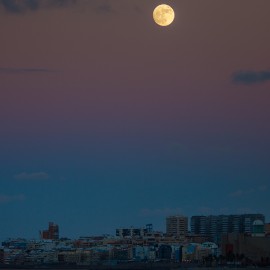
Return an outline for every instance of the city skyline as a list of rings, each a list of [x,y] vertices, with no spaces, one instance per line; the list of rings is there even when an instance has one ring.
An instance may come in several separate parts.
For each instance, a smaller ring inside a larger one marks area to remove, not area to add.
[[[270,219],[269,199],[270,159],[270,69],[269,0],[239,0],[235,1],[219,0],[173,0],[163,1],[174,9],[175,19],[171,25],[162,28],[153,21],[153,9],[162,2],[158,0],[74,0],[0,0],[0,213],[0,238],[21,236],[27,238],[36,237],[39,230],[51,220],[63,227],[62,235],[77,237],[77,233],[98,235],[104,233],[113,233],[115,228],[153,223],[156,230],[165,230],[165,216],[178,214],[190,217],[192,215],[263,213],[268,223]]]
[[[135,226],[131,224],[128,226],[120,226],[117,228],[111,228],[110,232],[104,232],[100,234],[93,234],[91,231],[86,234],[81,234],[80,232],[76,232],[76,238],[88,237],[111,236],[116,236],[122,238],[129,236],[142,236],[148,233],[158,233],[175,236],[182,240],[189,236],[207,237],[209,241],[216,243],[219,241],[222,234],[239,233],[243,233],[248,235],[252,234],[253,223],[260,221],[265,227],[265,234],[268,234],[270,222],[265,219],[265,215],[261,213],[250,213],[248,214],[232,214],[224,215],[226,214],[216,215],[193,215],[189,217],[182,215],[170,215],[165,217],[164,222],[164,228],[156,229],[154,223],[147,223],[149,224]],[[52,221],[48,221],[48,229],[39,229],[38,234],[37,232],[38,237],[32,237],[32,239],[37,239],[39,238],[43,240],[49,239],[53,240],[64,239],[74,239],[75,232],[73,232],[73,237],[61,234],[61,229],[59,229],[59,225]],[[0,238],[0,242],[9,239],[28,239],[19,235],[18,235],[14,237],[7,236],[3,238]]]

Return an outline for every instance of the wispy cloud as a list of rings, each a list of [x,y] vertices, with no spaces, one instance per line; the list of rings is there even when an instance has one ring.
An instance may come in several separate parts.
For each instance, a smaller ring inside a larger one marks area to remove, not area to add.
[[[19,195],[10,195],[0,194],[0,204],[8,203],[16,201],[23,201],[25,200],[25,196],[21,194]]]
[[[61,8],[69,6],[74,4],[77,3],[77,0],[44,0],[46,1],[38,0],[0,0],[0,7],[2,7],[6,12],[15,14],[19,14],[24,13],[27,11],[36,11],[42,8]]]
[[[243,71],[235,72],[232,76],[232,82],[236,84],[242,84],[249,85],[263,83],[267,81],[270,81],[270,70],[264,70],[260,71]]]
[[[266,185],[260,185],[260,186],[253,188],[245,189],[241,189],[234,191],[230,193],[229,194],[230,197],[238,198],[243,196],[247,196],[251,194],[264,192],[268,190],[268,186]]]
[[[14,174],[14,179],[22,181],[39,181],[48,180],[50,178],[48,174],[44,172],[38,172],[30,173],[22,172],[22,173],[15,175]]]
[[[257,187],[257,190],[263,192],[268,190],[268,186],[266,185],[261,185]]]
[[[241,208],[237,208],[235,211],[236,214],[245,214],[257,212],[253,209],[248,207],[243,207]]]
[[[171,215],[179,215],[183,214],[183,209],[179,208],[161,208],[153,209],[145,208],[141,210],[140,215],[146,217],[163,217]]]
[[[229,194],[230,197],[241,197],[245,195],[248,195],[254,192],[255,191],[251,189],[247,190],[240,189],[235,191],[234,191]]]
[[[13,74],[30,73],[46,73],[55,72],[55,70],[44,68],[12,68],[0,67],[0,74]]]

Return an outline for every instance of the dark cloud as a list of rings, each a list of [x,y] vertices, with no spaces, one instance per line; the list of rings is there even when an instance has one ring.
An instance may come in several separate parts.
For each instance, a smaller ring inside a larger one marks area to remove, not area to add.
[[[4,7],[4,8],[7,12],[16,13],[21,13],[25,11],[26,9],[33,10],[37,9],[39,6],[39,4],[37,0],[24,0],[20,1],[12,0],[1,0],[0,3],[0,5]]]
[[[240,71],[233,74],[232,79],[233,83],[240,84],[246,84],[246,85],[262,83],[268,81],[270,81],[270,71],[257,71],[259,72],[251,71]]]
[[[2,73],[9,74],[26,73],[42,73],[55,72],[55,70],[48,69],[44,68],[0,68],[0,74],[4,74]]]
[[[79,1],[77,0],[50,0],[52,1],[48,1],[47,6],[48,7],[65,7],[76,4]]]
[[[27,11],[33,11],[37,10],[41,8],[65,7],[77,2],[77,0],[0,0],[0,7],[4,8],[5,11],[9,13],[19,14],[23,13]]]
[[[106,3],[101,3],[103,4],[98,5],[96,10],[99,12],[105,13],[109,13],[113,12],[112,6],[110,4]]]
[[[77,6],[89,7],[94,11],[98,13],[110,13],[114,12],[112,5],[106,1],[98,0],[87,1],[71,0],[0,0],[0,10],[3,10],[8,13],[15,14],[23,14],[28,11],[37,11],[41,9],[45,9],[64,8],[68,7]]]

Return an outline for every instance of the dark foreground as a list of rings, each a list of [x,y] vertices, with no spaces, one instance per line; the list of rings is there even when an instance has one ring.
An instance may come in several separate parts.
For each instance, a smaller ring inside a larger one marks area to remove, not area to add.
[[[256,268],[265,269],[270,269],[270,267],[251,266],[244,267],[242,266],[226,266],[228,265],[220,266],[212,266],[208,267],[204,266],[200,266],[192,264],[170,263],[127,263],[129,264],[106,265],[89,265],[85,266],[69,265],[6,265],[0,264],[0,270],[21,270],[25,269],[48,270],[86,270],[84,269],[91,270],[148,270],[166,270],[193,269],[203,270],[210,269],[228,269],[232,268],[245,269],[252,269]]]

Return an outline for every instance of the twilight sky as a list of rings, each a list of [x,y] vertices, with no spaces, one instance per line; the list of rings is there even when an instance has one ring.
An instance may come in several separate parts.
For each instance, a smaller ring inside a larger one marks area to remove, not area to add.
[[[0,238],[11,237],[38,237],[38,230],[46,228],[49,221],[59,223],[61,236],[74,237],[114,232],[115,228],[126,226],[143,226],[147,223],[153,223],[154,229],[165,230],[165,216],[172,214],[183,214],[189,216],[200,214],[262,213],[266,215],[266,221],[270,222],[270,63],[269,0],[127,0],[0,0]],[[170,27],[162,28],[153,23],[152,10],[162,2],[169,4],[176,10],[176,20]]]

